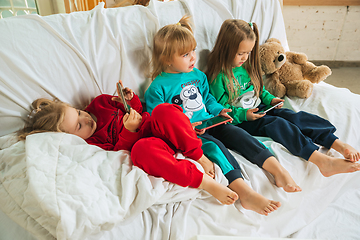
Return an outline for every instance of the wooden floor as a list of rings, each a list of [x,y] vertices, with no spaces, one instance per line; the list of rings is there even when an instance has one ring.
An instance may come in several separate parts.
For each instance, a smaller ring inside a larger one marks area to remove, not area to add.
[[[336,86],[336,87],[347,88],[354,93],[359,94],[360,94],[360,67],[341,67],[337,68],[331,68],[332,72],[332,76],[331,74],[326,80],[325,78],[325,82],[330,84]]]

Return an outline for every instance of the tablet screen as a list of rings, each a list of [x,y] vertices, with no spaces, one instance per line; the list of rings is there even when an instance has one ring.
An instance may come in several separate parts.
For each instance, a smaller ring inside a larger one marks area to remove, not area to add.
[[[220,124],[222,124],[231,121],[231,118],[229,118],[222,116],[218,115],[218,116],[213,117],[202,121],[202,124],[195,127],[195,128],[199,130],[206,129],[216,126]]]

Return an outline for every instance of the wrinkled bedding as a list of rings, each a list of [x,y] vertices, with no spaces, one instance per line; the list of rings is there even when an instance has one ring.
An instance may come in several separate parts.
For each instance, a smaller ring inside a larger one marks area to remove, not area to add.
[[[63,133],[43,133],[29,136],[26,141],[17,142],[12,133],[21,127],[29,112],[29,104],[38,97],[58,98],[77,107],[84,107],[99,93],[115,93],[115,84],[120,78],[142,98],[149,82],[144,71],[150,56],[150,48],[154,32],[165,24],[177,22],[186,12],[193,16],[197,42],[198,68],[202,69],[206,60],[206,54],[213,46],[217,32],[223,20],[230,18],[240,18],[258,23],[262,42],[271,37],[279,38],[288,50],[284,25],[278,0],[237,1],[233,0],[183,0],[164,3],[151,0],[149,7],[137,6],[105,10],[101,4],[92,11],[44,17],[28,16],[0,20],[0,212],[0,239],[87,239],[92,240],[107,239],[192,239],[196,236],[207,235],[254,237],[333,239],[357,239],[360,234],[360,173],[341,174],[326,178],[322,176],[316,166],[290,154],[283,146],[266,138],[258,138],[273,151],[280,163],[286,168],[304,191],[297,193],[287,193],[276,187],[272,176],[233,152],[241,167],[246,181],[254,190],[269,198],[280,201],[282,205],[278,210],[266,217],[244,209],[238,202],[229,206],[222,205],[205,191],[191,188],[184,188],[147,174],[133,165],[127,151],[110,152],[90,145],[78,137]],[[360,96],[325,83],[315,84],[313,95],[308,99],[285,98],[285,107],[298,111],[303,110],[317,114],[331,121],[337,127],[336,136],[360,150],[360,133],[358,129],[360,118]],[[216,180],[227,186],[227,181],[216,167]],[[340,156],[338,152],[321,149],[326,154]]]
[[[148,175],[140,169],[132,166],[129,151],[112,152],[103,150],[95,146],[89,145],[81,138],[66,133],[43,133],[29,136],[25,142],[18,142],[6,148],[10,136],[1,138],[1,160],[4,166],[1,170],[2,194],[1,205],[21,209],[22,214],[14,220],[20,220],[26,217],[32,224],[42,226],[51,236],[61,239],[83,239],[92,234],[112,229],[116,224],[122,224],[128,222],[145,210],[155,204],[162,204],[198,198],[209,197],[210,195],[197,189],[188,189]],[[222,174],[217,174],[219,179],[225,179]],[[10,215],[15,213],[10,211]],[[4,209],[5,212],[9,207]]]

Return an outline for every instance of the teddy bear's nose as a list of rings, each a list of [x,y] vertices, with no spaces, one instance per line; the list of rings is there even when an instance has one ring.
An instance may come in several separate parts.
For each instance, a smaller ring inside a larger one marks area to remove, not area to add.
[[[284,55],[281,54],[278,58],[279,63],[280,62],[284,60]]]

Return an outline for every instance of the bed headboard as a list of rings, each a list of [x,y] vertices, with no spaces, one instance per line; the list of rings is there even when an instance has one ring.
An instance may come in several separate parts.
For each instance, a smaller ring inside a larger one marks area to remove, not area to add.
[[[216,0],[187,0],[164,2],[151,0],[147,7],[141,6],[131,6],[119,8],[105,8],[102,3],[90,11],[67,14],[60,14],[43,17],[35,15],[12,17],[0,20],[0,31],[2,35],[0,39],[0,119],[1,125],[0,136],[13,132],[23,127],[24,121],[29,113],[29,104],[38,97],[57,98],[76,107],[84,107],[97,95],[103,93],[113,94],[115,90],[115,82],[122,78],[125,86],[132,88],[142,98],[150,80],[146,78],[145,70],[150,59],[153,35],[161,27],[167,24],[177,22],[184,14],[190,14],[193,18],[195,29],[195,36],[198,43],[197,50],[198,60],[196,64],[200,70],[205,66],[207,53],[212,49],[218,31],[223,21],[229,18],[238,18],[258,23],[261,34],[261,43],[272,36],[282,40],[283,44],[287,48],[285,29],[279,0],[238,1]]]

